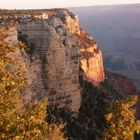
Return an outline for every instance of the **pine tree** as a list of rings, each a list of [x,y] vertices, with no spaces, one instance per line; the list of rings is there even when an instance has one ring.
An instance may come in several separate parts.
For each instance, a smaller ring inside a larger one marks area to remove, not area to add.
[[[137,121],[135,118],[135,112],[134,105],[136,104],[137,100],[137,96],[132,96],[125,100],[117,101],[112,105],[110,112],[106,116],[107,123],[109,124],[109,127],[105,129],[104,133],[103,134],[103,140],[134,140],[134,134],[135,132],[139,133],[140,131],[140,121]]]

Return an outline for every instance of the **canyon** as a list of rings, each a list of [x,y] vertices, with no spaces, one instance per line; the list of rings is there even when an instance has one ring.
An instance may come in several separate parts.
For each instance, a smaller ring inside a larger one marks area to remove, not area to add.
[[[33,103],[45,99],[48,104],[48,113],[46,118],[47,122],[51,122],[53,117],[53,123],[57,123],[64,122],[65,124],[66,136],[71,140],[89,140],[93,139],[97,140],[101,139],[104,130],[106,126],[106,121],[105,116],[108,112],[108,109],[112,107],[112,102],[126,99],[132,95],[136,95],[140,98],[140,94],[133,83],[130,79],[117,73],[110,72],[104,68],[102,52],[95,40],[83,29],[79,26],[79,18],[70,11],[66,9],[51,9],[49,10],[19,10],[17,15],[15,17],[14,11],[3,11],[3,15],[4,19],[0,23],[1,25],[9,23],[12,19],[18,22],[17,25],[9,30],[9,36],[6,40],[13,43],[20,42],[26,46],[9,53],[15,63],[14,69],[19,65],[23,65],[26,70],[25,74],[27,80],[27,84],[21,92],[22,97],[26,103]],[[140,118],[140,101],[138,101],[136,106],[137,112],[136,117]],[[8,18],[9,12],[14,14],[10,14],[10,21]]]
[[[9,35],[10,36],[8,40],[15,42],[20,41],[27,46],[21,50],[17,50],[12,55],[17,65],[22,64],[26,66],[27,72],[27,85],[23,92],[22,90],[22,95],[27,102],[33,102],[37,100],[41,100],[45,98],[47,101],[49,106],[54,107],[65,108],[70,109],[73,111],[78,111],[81,105],[83,99],[81,93],[83,89],[81,84],[83,80],[92,83],[92,85],[101,89],[105,88],[100,86],[102,83],[106,83],[110,85],[111,89],[117,94],[125,95],[139,95],[139,93],[134,85],[131,80],[125,77],[118,74],[114,74],[109,72],[105,70],[103,62],[102,53],[96,42],[85,30],[80,27],[79,22],[79,18],[70,11],[66,9],[52,9],[48,10],[33,10],[25,11],[27,10],[19,11],[17,16],[12,15],[13,21],[18,19],[18,23],[16,27],[11,29]],[[7,18],[2,21],[6,23],[8,19]],[[12,11],[7,11],[5,15],[6,15]],[[40,15],[45,15],[45,19]],[[108,88],[104,90],[108,92]],[[31,14],[35,16],[30,17]]]

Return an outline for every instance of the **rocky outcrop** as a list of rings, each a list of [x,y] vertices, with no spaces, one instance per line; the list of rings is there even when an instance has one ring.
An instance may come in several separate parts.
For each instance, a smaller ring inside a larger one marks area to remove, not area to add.
[[[72,17],[70,16],[66,16],[65,19],[65,23],[67,27],[71,33],[80,35],[80,29],[79,24],[79,20],[78,16],[73,15]]]
[[[93,38],[87,33],[82,29],[80,28],[79,24],[79,20],[78,16],[72,15],[71,16],[67,15],[65,18],[65,23],[68,29],[74,34],[76,34],[77,38],[77,43],[80,49],[80,56],[81,67],[85,74],[85,79],[86,79],[96,85],[97,85],[101,82],[103,82],[105,78],[103,62],[102,53],[100,49],[97,45],[97,44]]]
[[[29,61],[29,60],[26,53],[23,46],[23,48],[20,48],[16,47],[12,50],[14,51],[9,52],[8,55],[11,59],[12,58],[13,63],[14,61],[13,69],[16,71],[20,68],[22,67],[23,72],[27,68],[25,68]],[[13,44],[12,45],[8,45],[12,47],[15,46],[13,45],[18,46],[17,44],[19,43],[17,38],[18,36],[16,28],[13,26],[12,25],[10,29],[9,27],[9,33],[8,31],[6,40],[9,44]]]
[[[66,10],[59,10],[56,12],[52,11],[51,15],[50,12],[47,20],[39,19],[30,20],[21,22],[18,26],[18,39],[26,44],[28,46],[25,50],[27,54],[28,65],[28,73],[27,75],[28,79],[28,83],[27,87],[23,93],[26,100],[33,101],[37,99],[41,99],[47,96],[49,105],[58,107],[63,108],[69,108],[76,112],[79,108],[81,103],[80,87],[79,80],[80,68],[83,69],[84,74],[84,78],[93,83],[97,85],[104,80],[104,71],[103,67],[102,54],[100,50],[94,40],[85,32],[80,28],[79,24],[78,17]]]
[[[30,59],[30,63],[28,75],[28,86],[25,92],[28,98],[32,100],[37,99],[41,99],[47,96],[49,105],[57,106],[62,107],[66,107],[70,108],[75,111],[80,107],[81,99],[80,93],[79,76],[79,49],[75,43],[75,36],[70,33],[60,19],[53,18],[45,22],[28,23],[27,25],[23,24],[18,27],[19,37],[20,40],[27,43],[27,47],[26,51]]]
[[[80,33],[80,35],[77,35],[78,41],[77,39],[78,43],[79,47],[80,47],[81,57],[80,62],[81,60],[81,66],[85,74],[85,80],[86,78],[88,82],[89,81],[96,85],[97,85],[105,79],[104,70],[102,54],[101,50],[97,47],[97,43],[84,31],[81,28]]]

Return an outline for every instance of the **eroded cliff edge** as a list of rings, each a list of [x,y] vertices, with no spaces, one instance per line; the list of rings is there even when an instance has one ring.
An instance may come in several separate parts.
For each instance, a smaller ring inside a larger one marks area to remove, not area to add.
[[[28,60],[28,73],[27,75],[28,79],[28,83],[27,87],[23,93],[26,99],[32,101],[37,99],[41,99],[47,96],[49,105],[56,106],[72,109],[73,111],[77,111],[81,104],[81,90],[79,78],[79,75],[83,75],[86,80],[91,82],[96,85],[103,81],[105,77],[101,50],[98,47],[96,43],[84,30],[80,28],[79,23],[78,17],[73,14],[67,10],[58,10],[56,11],[49,11],[47,19],[38,19],[38,18],[27,20],[26,21],[21,19],[21,21],[17,28],[18,34],[18,39],[23,42],[28,46],[25,50],[27,56],[23,58]]]

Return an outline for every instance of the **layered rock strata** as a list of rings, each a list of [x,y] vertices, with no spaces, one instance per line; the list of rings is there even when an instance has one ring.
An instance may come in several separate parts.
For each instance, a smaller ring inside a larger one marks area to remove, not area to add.
[[[70,108],[75,111],[80,107],[81,99],[80,93],[79,76],[79,49],[75,43],[75,36],[70,33],[60,19],[54,18],[46,22],[42,22],[30,23],[18,26],[19,38],[20,40],[26,43],[27,46],[26,51],[30,59],[29,69],[28,74],[28,86],[24,93],[25,93],[27,98],[31,100],[41,99],[47,96],[49,105]]]
[[[49,105],[56,106],[61,108],[65,107],[74,110],[72,111],[76,111],[79,109],[81,102],[80,87],[79,80],[80,68],[82,68],[84,72],[84,76],[86,80],[92,81],[92,83],[97,85],[104,80],[104,71],[103,67],[102,54],[100,50],[95,42],[91,37],[80,28],[78,20],[78,17],[67,11],[61,11],[56,13],[54,12],[51,17],[46,20],[31,20],[26,23],[25,22],[21,22],[17,29],[18,31],[18,39],[23,42],[27,45],[26,52],[30,61],[28,64],[28,84],[23,94],[26,100],[33,101],[37,99],[41,99],[47,96]]]
[[[83,70],[85,74],[85,79],[91,82],[96,85],[97,85],[101,82],[103,82],[105,78],[103,62],[102,53],[100,49],[95,41],[92,37],[81,28],[80,28],[79,24],[79,20],[78,16],[74,15],[71,13],[65,13],[64,20],[64,22],[71,33],[76,34],[77,39],[76,39],[78,47],[80,48],[80,56],[81,67]]]
[[[81,57],[80,61],[81,63],[81,67],[83,70],[85,74],[85,79],[90,82],[91,82],[96,85],[97,85],[102,82],[103,82],[105,78],[103,62],[102,53],[100,49],[98,48],[97,44],[85,31],[81,29],[80,31],[80,35],[77,35],[78,47],[79,45]]]

